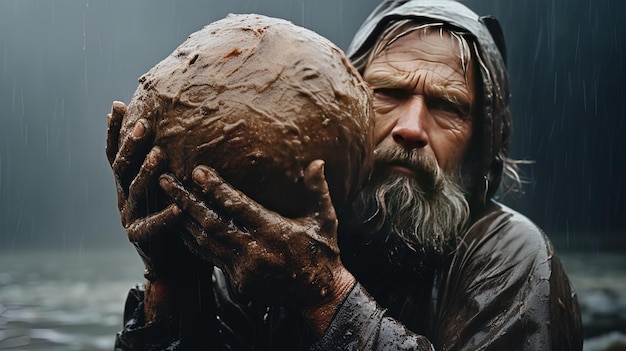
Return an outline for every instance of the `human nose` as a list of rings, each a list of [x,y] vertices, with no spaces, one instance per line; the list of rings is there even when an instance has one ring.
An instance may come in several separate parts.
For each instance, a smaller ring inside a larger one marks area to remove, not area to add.
[[[405,108],[399,111],[400,115],[396,123],[391,132],[393,140],[405,148],[410,149],[422,148],[429,144],[428,134],[425,127],[428,111],[426,106],[422,97],[417,96],[406,102]]]

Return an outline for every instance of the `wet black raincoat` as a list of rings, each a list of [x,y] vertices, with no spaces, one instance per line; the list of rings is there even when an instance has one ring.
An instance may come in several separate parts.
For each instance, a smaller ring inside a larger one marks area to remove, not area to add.
[[[504,61],[505,47],[496,21],[479,17],[459,3],[446,0],[419,0],[415,1],[386,1],[368,18],[357,34],[348,54],[358,67],[363,58],[363,53],[389,21],[415,17],[418,21],[443,22],[471,33],[479,43],[484,64],[481,68],[483,83],[483,111],[480,149],[484,160],[476,170],[483,179],[473,191],[474,222],[464,235],[457,250],[436,268],[417,274],[400,269],[382,268],[373,263],[353,271],[358,281],[334,317],[321,339],[315,339],[301,314],[284,306],[265,306],[237,298],[220,270],[214,270],[213,285],[203,300],[202,309],[192,316],[172,316],[149,325],[143,322],[143,293],[141,289],[132,289],[126,304],[124,330],[117,334],[115,350],[424,350],[582,350],[582,329],[577,299],[564,270],[549,240],[541,230],[524,216],[491,200],[501,180],[503,167],[501,155],[506,155],[511,122],[508,107],[508,86]]]

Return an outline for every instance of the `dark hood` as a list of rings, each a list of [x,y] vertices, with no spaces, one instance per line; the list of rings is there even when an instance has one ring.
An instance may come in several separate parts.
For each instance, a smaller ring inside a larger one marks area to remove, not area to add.
[[[506,51],[503,35],[497,20],[492,17],[480,17],[465,6],[456,1],[450,0],[389,0],[380,4],[365,21],[357,32],[346,54],[357,67],[362,70],[368,49],[375,43],[379,35],[389,23],[405,19],[415,19],[420,23],[441,22],[471,34],[478,43],[480,56],[485,66],[479,67],[482,83],[479,90],[482,94],[482,100],[478,102],[483,113],[475,118],[472,144],[470,152],[477,156],[469,160],[471,176],[470,193],[470,200],[473,206],[484,206],[487,200],[493,197],[499,186],[503,176],[504,162],[508,155],[508,147],[511,130],[511,115],[509,109],[509,90],[505,59]]]

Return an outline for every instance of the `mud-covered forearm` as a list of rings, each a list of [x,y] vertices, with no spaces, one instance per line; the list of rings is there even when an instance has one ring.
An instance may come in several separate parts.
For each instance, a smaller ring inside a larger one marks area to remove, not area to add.
[[[217,348],[217,331],[215,313],[215,305],[212,292],[200,291],[201,298],[200,303],[193,302],[198,308],[194,311],[189,310],[174,312],[168,315],[162,314],[151,321],[147,321],[145,311],[147,298],[145,288],[139,286],[129,292],[124,311],[124,329],[116,335],[114,351],[134,351],[171,350],[182,351],[202,349],[212,350]]]
[[[339,308],[331,323],[322,337],[310,350],[435,350],[429,340],[422,336],[414,334],[399,322],[385,315],[386,310],[379,306],[376,302],[364,289],[361,285],[357,283]]]
[[[179,313],[185,309],[189,296],[183,296],[181,289],[173,289],[161,281],[153,281],[155,282],[146,281],[144,296],[144,307],[145,323],[151,323],[161,318],[167,317],[175,313]]]
[[[345,299],[354,287],[356,280],[354,276],[346,269],[342,266],[334,275],[334,284],[328,289],[326,297],[322,303],[316,305],[303,310],[303,314],[309,323],[314,332],[318,337],[322,336]]]
[[[117,332],[114,350],[119,351],[152,350],[166,349],[174,344],[180,342],[180,332],[178,329],[178,323],[172,318],[167,317],[156,319],[149,323],[146,322],[146,317],[144,312],[145,306],[145,287],[140,286],[130,291],[126,301],[124,316],[124,329],[118,333]]]

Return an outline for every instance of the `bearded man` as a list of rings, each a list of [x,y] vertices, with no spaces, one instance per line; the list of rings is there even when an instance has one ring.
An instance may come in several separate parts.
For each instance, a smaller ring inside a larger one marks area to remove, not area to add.
[[[142,305],[157,294],[133,291],[127,303],[125,330],[118,335],[116,350],[152,349],[329,350],[580,350],[582,346],[581,322],[576,296],[549,240],[537,226],[520,214],[494,201],[497,190],[519,184],[515,162],[508,157],[511,123],[504,40],[496,19],[482,18],[455,1],[445,0],[384,1],[363,24],[347,53],[373,92],[375,115],[375,162],[372,177],[354,202],[350,212],[341,216],[337,226],[320,162],[313,162],[306,172],[310,189],[315,189],[320,211],[297,221],[270,212],[225,182],[212,168],[198,165],[191,175],[203,195],[213,199],[206,203],[170,175],[161,176],[160,184],[176,204],[157,214],[133,221],[143,237],[151,237],[186,213],[198,224],[189,228],[195,240],[193,251],[200,257],[218,255],[232,265],[226,274],[216,268],[211,287],[202,287],[194,298],[204,304],[170,306],[146,321]],[[214,216],[216,207],[253,231],[259,262],[274,254],[277,240],[299,257],[278,260],[261,272],[258,265],[242,266],[230,239],[207,243],[207,233],[218,232],[229,238],[244,238],[244,230]],[[306,248],[310,243],[295,240],[303,231],[317,238],[337,239],[341,253]],[[110,159],[138,160],[143,156],[139,145],[119,150],[111,146]],[[138,124],[131,137],[137,145],[149,143],[151,132]],[[114,123],[125,113],[123,105],[114,106],[110,120]],[[159,174],[139,173],[134,182],[140,185]],[[163,154],[153,155],[145,161],[153,165],[166,162]],[[257,298],[274,292],[284,292],[275,302]],[[310,274],[311,279],[278,279],[296,271],[298,276]],[[262,275],[267,284],[250,289],[255,276]],[[165,282],[158,289],[177,290],[173,282]],[[110,128],[109,137],[117,141],[119,129]],[[130,201],[122,201],[122,208],[137,206]],[[307,298],[294,304],[293,294]],[[320,270],[327,279],[317,279]]]

